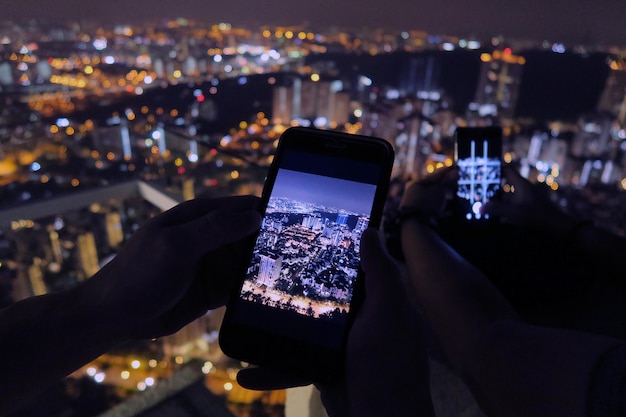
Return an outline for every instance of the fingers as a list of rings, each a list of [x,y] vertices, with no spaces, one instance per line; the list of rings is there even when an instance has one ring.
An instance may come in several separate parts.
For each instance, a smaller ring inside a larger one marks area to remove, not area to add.
[[[210,199],[196,199],[183,202],[159,215],[158,220],[159,224],[164,225],[169,225],[185,223],[215,210],[235,211],[254,210],[258,209],[260,198],[253,196],[246,195],[244,196],[238,196]]]
[[[243,239],[253,234],[259,229],[262,219],[260,213],[254,210],[248,209],[245,211],[230,211],[223,209],[213,210],[208,214],[193,220],[177,227],[176,233],[180,236],[184,238],[184,246],[198,254],[202,254],[220,247],[226,244],[232,243]]]
[[[420,183],[425,184],[437,184],[450,181],[455,179],[458,174],[458,166],[451,166],[443,168],[437,170],[432,173],[425,176],[419,180]]]
[[[395,269],[395,263],[391,257],[387,254],[380,237],[378,230],[372,228],[368,228],[363,232],[361,239],[361,263],[366,276],[374,276],[383,273],[387,274],[392,263]],[[368,286],[371,283],[367,282]],[[376,285],[376,283],[371,284]]]
[[[518,192],[523,192],[532,188],[532,184],[517,171],[513,166],[505,164],[502,169],[507,182],[511,184]]]
[[[508,164],[503,164],[502,166],[502,170],[504,175],[506,179],[512,182],[517,182],[525,179],[519,174],[519,173],[512,165]]]
[[[418,180],[411,181],[407,183],[406,189],[417,186],[443,186],[444,188],[448,188],[452,186],[456,186],[456,181],[458,177],[458,168],[454,166],[448,167],[437,170],[433,173],[429,174]]]
[[[420,207],[420,209],[437,214],[445,207],[448,199],[455,193],[458,174],[458,169],[455,167],[447,167],[436,171],[419,180],[408,183],[402,196],[401,207]]]
[[[496,218],[505,223],[513,222],[514,223],[519,222],[528,214],[527,209],[528,208],[506,201],[491,200],[484,205],[481,209],[481,213],[488,213],[491,217]]]
[[[405,297],[405,293],[403,284],[400,278],[401,274],[397,264],[393,258],[389,255],[385,248],[377,230],[369,227],[363,234],[361,240],[361,249],[362,267],[365,274],[366,299],[365,303],[371,306],[373,310],[386,312],[397,309],[395,305],[391,310],[383,306],[394,304],[399,300],[398,296]]]

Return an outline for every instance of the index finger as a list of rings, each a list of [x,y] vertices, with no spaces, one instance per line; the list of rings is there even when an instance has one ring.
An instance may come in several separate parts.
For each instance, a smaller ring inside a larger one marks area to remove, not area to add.
[[[396,262],[388,253],[383,243],[377,230],[372,228],[367,228],[363,233],[361,239],[361,264],[365,275],[366,299],[366,303],[375,306],[376,311],[382,311],[386,312],[395,311],[399,297],[404,297],[406,292],[401,277],[401,272]],[[393,305],[392,309],[386,309],[382,306],[388,306]]]
[[[219,210],[238,212],[248,210],[254,210],[258,209],[260,198],[250,195],[243,196],[235,196],[210,199],[204,198],[185,201],[164,212],[158,216],[158,223],[162,225],[172,225],[185,223],[202,216],[212,211]]]
[[[523,184],[529,184],[529,181],[525,178],[521,176],[517,169],[512,166],[508,164],[503,164],[502,171],[506,180],[514,186],[519,186]]]
[[[424,185],[447,183],[456,179],[456,177],[458,174],[458,166],[451,166],[438,169],[431,173],[418,180],[417,182]]]
[[[261,223],[261,214],[254,210],[232,211],[221,208],[181,225],[177,225],[175,234],[177,237],[180,248],[190,252],[202,254],[220,247],[224,245],[236,242],[252,235],[259,227]]]

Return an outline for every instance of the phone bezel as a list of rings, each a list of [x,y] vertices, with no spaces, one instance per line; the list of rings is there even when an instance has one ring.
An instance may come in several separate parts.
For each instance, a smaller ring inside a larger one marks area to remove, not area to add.
[[[364,297],[364,289],[361,271],[356,280],[347,322],[340,346],[336,349],[325,346],[308,343],[298,339],[284,335],[270,333],[233,320],[237,308],[243,279],[229,301],[219,335],[220,345],[224,353],[231,357],[257,365],[279,369],[286,373],[307,377],[317,381],[335,378],[338,374],[343,372],[344,353],[348,330]],[[284,153],[290,150],[295,150],[333,157],[377,163],[380,167],[375,194],[372,205],[369,227],[378,227],[382,217],[383,207],[386,199],[393,162],[394,152],[389,142],[379,138],[301,127],[292,127],[283,132],[268,173],[262,195],[262,214],[264,215]],[[256,237],[251,240],[249,253],[251,256]],[[280,316],[280,311],[276,311],[276,316]]]

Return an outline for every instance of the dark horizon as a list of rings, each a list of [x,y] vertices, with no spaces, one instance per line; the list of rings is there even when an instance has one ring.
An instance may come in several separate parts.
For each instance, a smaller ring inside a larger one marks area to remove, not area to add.
[[[324,0],[309,2],[304,0],[252,2],[245,0],[232,0],[226,3],[209,4],[200,0],[171,3],[164,0],[136,0],[132,2],[114,0],[104,3],[87,3],[76,0],[43,1],[39,0],[2,0],[3,20],[34,19],[62,22],[75,21],[94,21],[103,24],[131,24],[159,19],[174,19],[181,17],[208,23],[228,22],[233,24],[254,27],[265,25],[279,25],[290,26],[306,24],[316,27],[377,27],[399,30],[423,30],[434,34],[467,37],[504,36],[510,38],[545,40],[575,44],[605,44],[626,45],[626,27],[619,12],[624,6],[619,0],[596,2],[561,0],[528,0],[524,2],[511,0],[485,0],[479,4],[475,2],[423,0],[419,2],[403,0],[389,0],[382,8],[378,0],[362,0],[358,2]]]

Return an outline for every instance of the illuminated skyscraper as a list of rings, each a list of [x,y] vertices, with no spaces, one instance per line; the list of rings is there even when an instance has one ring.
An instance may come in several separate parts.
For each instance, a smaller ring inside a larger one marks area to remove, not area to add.
[[[606,112],[613,115],[618,118],[619,121],[623,126],[626,122],[626,57],[621,57],[610,61],[609,66],[611,70],[607,78],[605,86],[598,104],[598,112]]]
[[[45,283],[43,279],[43,274],[42,270],[41,265],[35,263],[28,268],[28,275],[33,295],[37,296],[38,295],[43,295],[47,293],[47,289]]]
[[[356,225],[354,230],[357,232],[363,232],[368,227],[369,219],[366,217],[359,217]]]
[[[290,87],[284,86],[279,86],[274,89],[273,104],[273,115],[275,120],[279,120],[283,123],[286,124],[290,122],[292,118],[293,112],[293,101],[291,97],[292,91]]]
[[[183,196],[183,200],[187,201],[195,198],[195,190],[194,179],[192,178],[188,178],[190,179],[186,179],[183,183],[183,190],[182,188]]]
[[[282,256],[271,253],[260,254],[260,260],[259,271],[257,279],[257,284],[266,286],[269,288],[274,288],[279,277],[282,263]]]
[[[4,62],[0,63],[0,85],[9,85],[13,84],[14,79],[11,65],[7,62]]]
[[[101,126],[93,130],[93,138],[94,148],[103,155],[112,154],[114,159],[121,159],[130,160],[132,156],[131,140],[128,125],[125,119],[119,118],[116,120],[111,120],[111,126]]]
[[[59,234],[53,230],[49,232],[50,242],[51,246],[53,261],[60,265],[63,261],[60,242],[59,239]]]
[[[120,215],[116,212],[106,213],[106,227],[108,243],[111,248],[118,248],[122,243],[124,239]]]
[[[163,60],[160,58],[158,58],[153,60],[154,64],[153,65],[154,71],[159,78],[165,78],[167,75],[165,71],[165,66]]]
[[[95,274],[99,270],[98,257],[94,236],[92,232],[87,232],[78,236],[77,242],[78,256],[78,260],[81,266],[81,270],[84,279],[88,278]]]
[[[525,58],[513,54],[508,47],[501,51],[495,51],[491,54],[487,53],[480,54],[482,63],[474,102],[469,104],[469,111],[481,117],[498,117],[504,119],[510,119],[514,116]]]
[[[274,91],[273,114],[275,119],[279,119],[284,124],[288,124],[291,120],[304,119],[312,120],[320,127],[347,124],[350,108],[350,101],[348,93],[343,92],[343,84],[339,81],[314,81],[295,78],[290,86],[277,86]]]
[[[338,246],[341,242],[343,238],[343,234],[340,230],[336,230],[336,231],[332,237],[332,245],[334,246]]]

